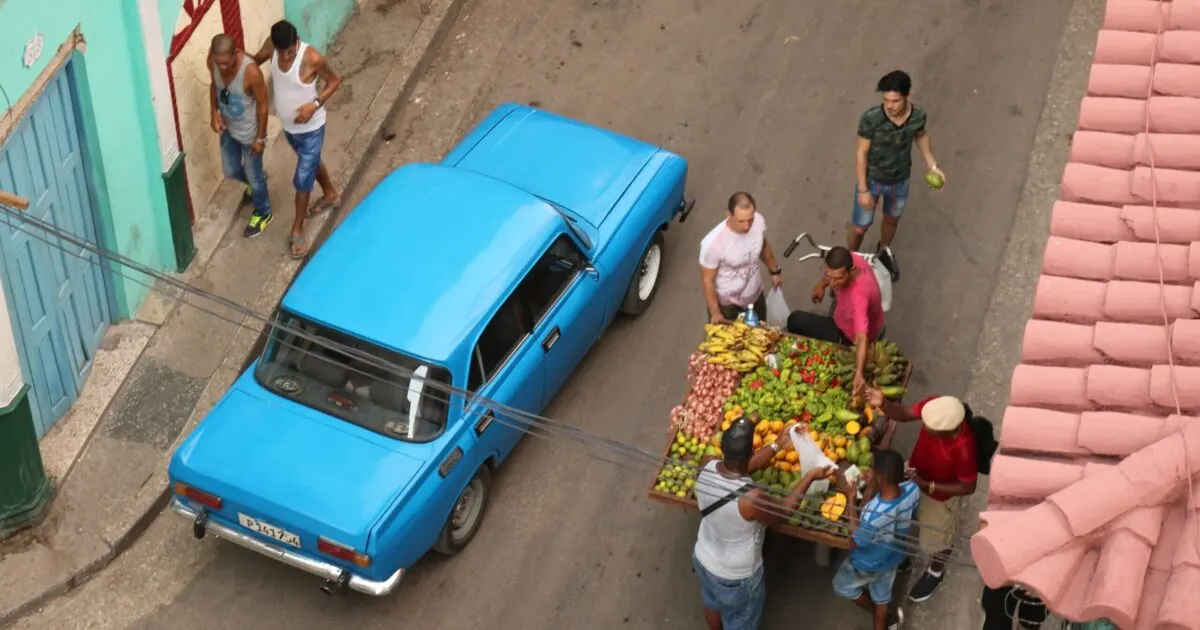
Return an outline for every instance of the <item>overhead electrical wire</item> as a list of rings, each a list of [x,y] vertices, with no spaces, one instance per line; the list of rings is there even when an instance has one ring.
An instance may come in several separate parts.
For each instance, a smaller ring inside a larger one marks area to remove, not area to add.
[[[326,349],[351,357],[388,374],[411,380],[415,378],[423,382],[422,395],[451,407],[454,395],[476,405],[475,418],[481,419],[487,411],[493,411],[493,421],[528,434],[547,439],[564,437],[579,444],[623,455],[641,465],[635,468],[589,451],[589,456],[630,470],[659,472],[666,464],[682,466],[695,471],[695,463],[674,460],[613,439],[589,433],[567,423],[519,409],[429,377],[423,377],[374,355],[278,321],[235,302],[162,273],[125,256],[89,242],[56,226],[15,209],[0,205],[7,220],[12,218],[94,255],[164,283],[181,291],[211,301],[264,324],[272,330],[286,332]],[[960,556],[970,556],[960,545],[953,544],[949,556],[926,553],[920,549],[918,539],[912,535],[895,533],[895,546],[910,556],[974,567],[972,563],[961,561]],[[5,220],[10,228],[19,229],[31,238],[92,264],[103,263]],[[188,306],[238,327],[259,332],[263,330],[183,299]],[[750,499],[762,511],[787,520],[792,514],[784,511],[780,502]],[[695,487],[723,494],[728,490],[707,480],[707,473],[694,476]],[[152,283],[132,277],[116,269],[109,269],[112,273],[153,291],[171,295]],[[373,378],[379,377],[343,363],[335,363],[338,367]],[[851,514],[861,514],[862,508],[848,502],[845,511]],[[968,538],[955,532],[932,527],[961,541]],[[444,393],[444,398],[433,396],[425,387]],[[901,524],[916,525],[915,519],[898,519]],[[765,492],[771,489],[766,485],[752,484],[755,488]],[[278,341],[307,354],[308,349]],[[810,509],[815,515],[819,510],[819,503]],[[326,361],[335,362],[319,355],[311,355]],[[464,405],[464,415],[473,412]]]

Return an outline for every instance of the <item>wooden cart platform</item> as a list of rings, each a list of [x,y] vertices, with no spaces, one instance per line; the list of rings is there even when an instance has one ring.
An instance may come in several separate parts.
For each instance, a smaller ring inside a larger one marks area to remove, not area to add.
[[[807,540],[832,548],[850,549],[852,545],[849,537],[830,532],[784,523],[770,528],[772,531],[795,538]],[[672,494],[661,492],[655,489],[658,482],[658,473],[656,472],[647,489],[647,497],[653,501],[690,511],[700,511],[695,497],[682,498]],[[873,449],[885,450],[890,448],[898,423],[888,418],[879,441],[873,441]],[[910,360],[898,384],[906,389],[914,369]],[[668,440],[664,452],[664,460],[670,458],[670,450],[674,440],[673,434]],[[839,467],[843,470],[850,467],[844,462],[840,462]],[[685,402],[691,390],[690,384],[684,398]],[[857,501],[855,507],[862,508],[862,501]],[[702,462],[706,463],[711,458],[705,458]]]

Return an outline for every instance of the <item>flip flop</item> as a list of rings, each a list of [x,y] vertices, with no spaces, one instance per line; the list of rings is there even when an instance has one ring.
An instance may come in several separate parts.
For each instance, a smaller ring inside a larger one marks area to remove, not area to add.
[[[309,246],[304,235],[293,235],[289,240],[289,245],[288,256],[293,260],[301,260],[307,256],[309,252]],[[297,246],[301,247],[298,254],[297,251]]]
[[[307,217],[315,217],[340,206],[341,200],[333,202],[329,202],[322,199],[318,202],[316,206],[308,211]]]

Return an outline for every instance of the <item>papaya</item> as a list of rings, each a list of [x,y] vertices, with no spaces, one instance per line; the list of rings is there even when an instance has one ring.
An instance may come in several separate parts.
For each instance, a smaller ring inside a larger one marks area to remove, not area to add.
[[[856,443],[851,443],[846,449],[846,459],[852,462],[857,463],[860,453]]]
[[[873,453],[869,452],[861,453],[860,454],[859,458],[856,462],[860,469],[870,469],[873,465]]]
[[[903,386],[891,385],[880,387],[880,391],[886,398],[893,399],[897,399],[902,398],[906,391]]]
[[[870,453],[872,448],[872,444],[869,438],[863,437],[858,440],[858,449],[860,453]]]
[[[841,518],[845,511],[847,504],[847,497],[843,493],[836,493],[824,502],[821,507],[821,514],[827,521],[836,522]]]
[[[860,420],[860,414],[857,413],[848,409],[838,409],[835,413],[837,419],[843,422],[856,421]]]

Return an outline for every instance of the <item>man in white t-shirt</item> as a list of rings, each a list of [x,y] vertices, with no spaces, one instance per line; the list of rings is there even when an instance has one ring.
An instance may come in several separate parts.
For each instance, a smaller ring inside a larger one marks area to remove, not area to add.
[[[756,203],[748,192],[737,192],[729,198],[727,218],[710,231],[702,241],[700,251],[701,278],[710,321],[716,323],[734,320],[752,304],[759,318],[765,318],[765,295],[761,278],[760,267],[765,264],[771,276],[773,287],[781,287],[781,272],[765,234],[765,220],[756,210]]]

